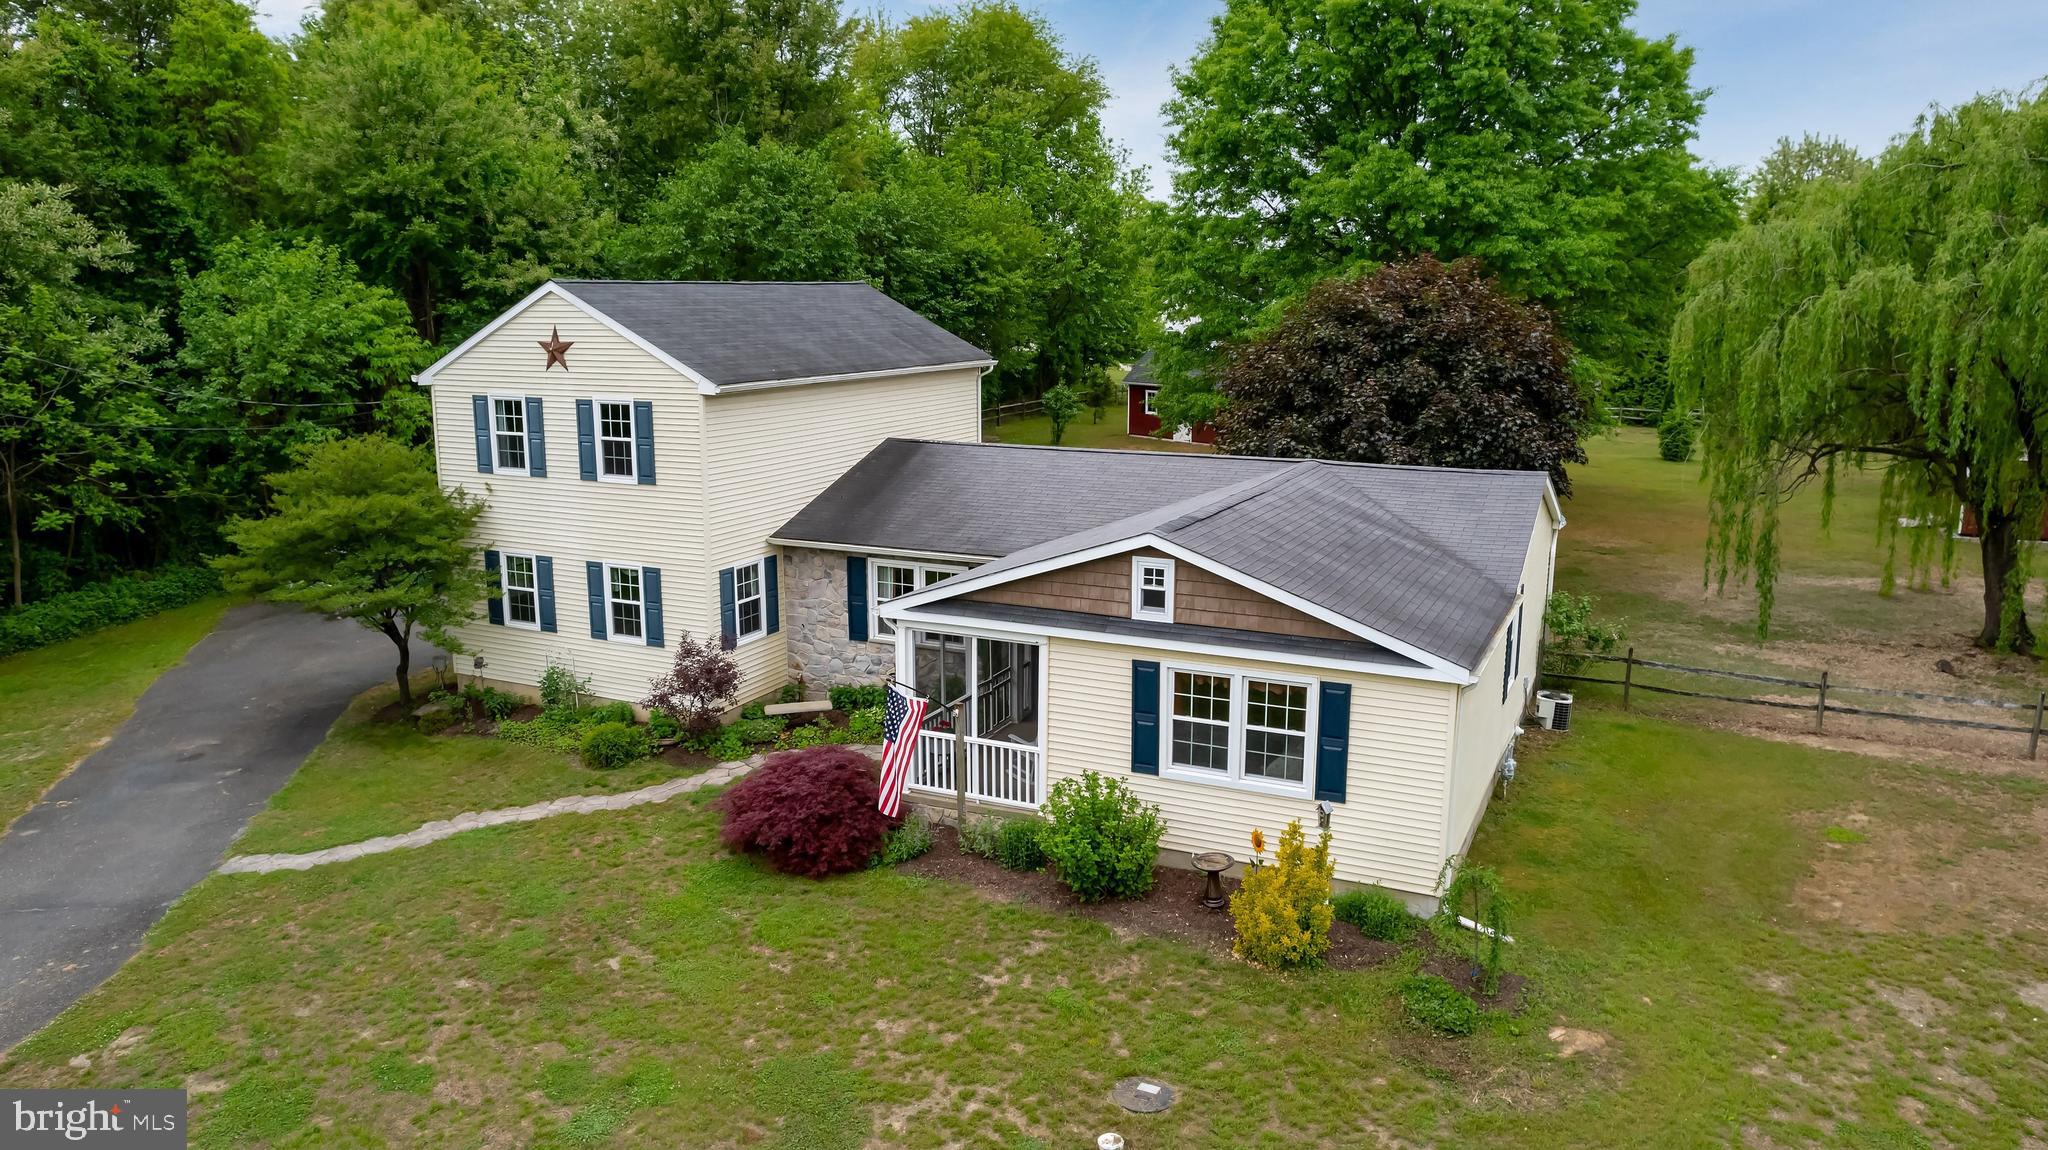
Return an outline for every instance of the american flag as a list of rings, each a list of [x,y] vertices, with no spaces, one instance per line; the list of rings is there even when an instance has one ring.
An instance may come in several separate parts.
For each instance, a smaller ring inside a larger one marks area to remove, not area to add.
[[[878,807],[885,816],[895,818],[899,813],[910,764],[915,754],[918,735],[928,707],[928,700],[915,694],[899,683],[891,682],[888,686],[883,725],[884,743]]]

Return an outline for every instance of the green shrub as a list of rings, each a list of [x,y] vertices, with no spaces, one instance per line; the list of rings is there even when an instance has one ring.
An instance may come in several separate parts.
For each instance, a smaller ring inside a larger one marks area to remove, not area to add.
[[[590,677],[576,675],[571,667],[550,660],[539,680],[538,687],[541,703],[544,708],[574,710],[582,707],[591,690]]]
[[[784,684],[778,694],[778,702],[786,704],[801,701],[803,696],[803,685],[801,681]]]
[[[818,721],[789,729],[776,740],[776,747],[782,750],[807,748],[828,745],[844,744],[850,741],[845,729],[832,727],[822,716]]]
[[[1344,892],[1333,899],[1334,918],[1355,926],[1367,937],[1390,942],[1403,942],[1412,937],[1421,923],[1399,898],[1378,887]]]
[[[655,711],[650,714],[647,725],[650,736],[655,739],[664,741],[678,739],[683,731],[679,721],[665,712]]]
[[[1667,409],[1657,425],[1659,453],[1662,459],[1672,462],[1686,462],[1692,455],[1697,435],[1696,423],[1690,412],[1675,405]]]
[[[1610,655],[1619,649],[1627,633],[1624,624],[1596,619],[1594,615],[1595,604],[1591,596],[1558,591],[1551,595],[1545,607],[1544,625],[1549,637],[1542,650],[1542,670],[1549,673],[1578,674],[1588,661],[1588,655]]]
[[[1408,977],[1400,983],[1399,994],[1405,1013],[1414,1021],[1442,1034],[1454,1036],[1469,1035],[1477,1029],[1480,1013],[1476,1004],[1447,980],[1439,976],[1425,974]]]
[[[997,826],[992,857],[1007,869],[1019,871],[1038,871],[1046,865],[1046,856],[1041,840],[1044,824],[1037,819],[1019,816],[1003,820]]]
[[[547,708],[532,720],[500,722],[497,729],[497,737],[537,748],[571,754],[580,752],[583,736],[588,728],[588,711],[564,707]]]
[[[461,697],[482,712],[484,716],[493,721],[502,721],[524,705],[524,700],[517,696],[497,688],[472,684],[462,688]]]
[[[971,816],[964,821],[959,829],[959,845],[964,852],[995,860],[1004,820],[991,816]]]
[[[1283,830],[1273,863],[1249,869],[1228,901],[1235,931],[1234,954],[1248,962],[1280,970],[1317,965],[1329,948],[1333,911],[1329,900],[1334,864],[1330,856],[1331,835],[1324,829],[1315,848],[1309,849],[1300,820],[1292,820]]]
[[[50,596],[0,613],[0,655],[17,653],[145,617],[202,599],[220,592],[219,576],[210,568],[175,565],[120,577]]]
[[[847,736],[851,742],[864,745],[880,745],[883,739],[884,708],[878,706],[859,709],[848,714]]]
[[[592,726],[584,736],[580,745],[580,752],[585,766],[600,769],[617,769],[646,758],[652,752],[646,729],[614,721],[608,721]]]
[[[787,726],[787,720],[781,717],[754,716],[742,718],[724,728],[742,743],[749,745],[765,745],[774,743]]]
[[[832,707],[850,715],[853,711],[883,707],[886,702],[886,687],[881,684],[865,684],[856,686],[836,686],[828,689],[828,698]]]
[[[873,864],[877,866],[896,865],[918,857],[931,849],[934,839],[933,827],[929,818],[914,806],[899,825],[889,831]]]
[[[613,701],[589,708],[586,713],[586,720],[588,725],[619,723],[630,725],[635,722],[635,713],[631,704],[621,701]]]
[[[1142,802],[1122,780],[1090,771],[1052,785],[1044,807],[1046,822],[1040,839],[1047,860],[1062,881],[1083,902],[1143,896],[1152,887],[1158,846],[1166,828],[1157,807]]]

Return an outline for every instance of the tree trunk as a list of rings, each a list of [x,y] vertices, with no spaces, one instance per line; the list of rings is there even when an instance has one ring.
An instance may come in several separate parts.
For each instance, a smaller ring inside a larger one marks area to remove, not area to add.
[[[13,605],[18,608],[24,604],[24,564],[22,543],[16,501],[16,493],[11,471],[6,479],[6,508],[10,533],[12,571],[11,584]]]
[[[408,634],[398,628],[394,621],[387,620],[382,629],[386,635],[392,639],[398,650],[398,660],[396,668],[396,677],[399,701],[402,708],[409,711],[414,703],[409,681],[410,650]]]
[[[2008,596],[2007,579],[2019,561],[2020,525],[2010,511],[1986,505],[1980,513],[1980,545],[1984,583],[1984,618],[1977,645],[1989,649],[1999,646]],[[2013,635],[2013,650],[2030,653],[2035,643],[2025,616],[2024,595],[2021,591],[2019,600],[2014,606],[2018,613]]]

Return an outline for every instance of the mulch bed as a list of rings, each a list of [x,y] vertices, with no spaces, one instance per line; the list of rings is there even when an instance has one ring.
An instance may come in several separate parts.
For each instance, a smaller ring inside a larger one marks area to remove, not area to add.
[[[1159,937],[1193,945],[1228,958],[1235,935],[1228,910],[1208,911],[1199,904],[1206,878],[1198,872],[1170,867],[1157,868],[1153,889],[1144,899],[1083,903],[1049,873],[1009,871],[992,860],[961,851],[954,828],[937,826],[931,851],[898,867],[898,872],[964,883],[989,897],[1060,911],[1103,922],[1119,934]],[[1360,969],[1383,965],[1401,954],[1400,946],[1364,937],[1352,924],[1334,922],[1326,964],[1337,969]],[[1237,888],[1236,879],[1223,879],[1226,897]]]

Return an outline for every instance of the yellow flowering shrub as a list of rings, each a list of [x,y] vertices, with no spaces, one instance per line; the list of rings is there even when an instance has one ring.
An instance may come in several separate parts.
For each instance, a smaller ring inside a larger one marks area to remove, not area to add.
[[[1314,849],[1309,848],[1299,820],[1291,822],[1281,835],[1273,863],[1248,869],[1237,891],[1230,898],[1230,908],[1237,937],[1233,948],[1238,957],[1258,965],[1283,969],[1317,965],[1329,948],[1333,913],[1331,895],[1334,866],[1330,853],[1331,835],[1323,830]]]

